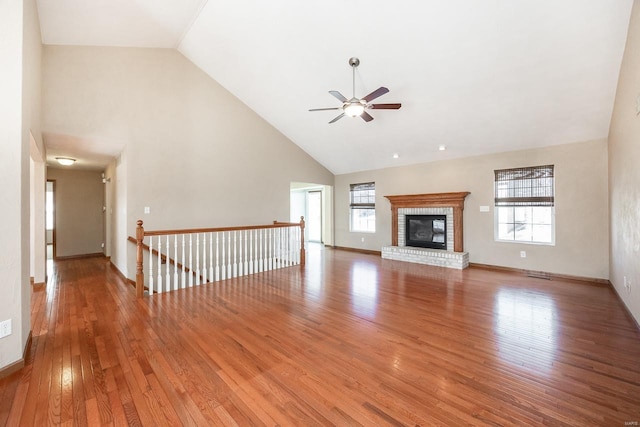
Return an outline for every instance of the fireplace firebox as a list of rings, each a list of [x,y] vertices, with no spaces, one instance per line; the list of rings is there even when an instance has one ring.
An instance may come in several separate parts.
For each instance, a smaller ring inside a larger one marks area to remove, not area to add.
[[[405,222],[405,234],[406,238],[405,245],[407,246],[447,250],[447,238],[446,215],[406,215]]]

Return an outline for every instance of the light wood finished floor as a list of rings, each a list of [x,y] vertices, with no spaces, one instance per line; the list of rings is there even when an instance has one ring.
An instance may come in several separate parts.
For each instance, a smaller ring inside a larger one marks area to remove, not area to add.
[[[550,281],[476,269],[459,271],[387,261],[375,256],[310,248],[305,272],[297,267],[137,300],[133,288],[122,282],[103,258],[59,261],[45,289],[33,293],[33,347],[24,370],[0,381],[0,425],[195,425],[303,425],[424,425],[519,425],[624,426],[640,422],[640,334],[612,290],[606,286],[555,280]]]

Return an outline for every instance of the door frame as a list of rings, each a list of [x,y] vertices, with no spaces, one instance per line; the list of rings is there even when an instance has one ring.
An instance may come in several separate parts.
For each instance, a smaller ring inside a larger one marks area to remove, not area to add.
[[[55,260],[56,258],[56,215],[57,211],[56,206],[56,179],[47,179],[46,182],[52,182],[52,207],[53,211],[52,226],[52,259]],[[45,240],[45,245],[49,245],[48,244]],[[45,195],[47,190],[45,187]],[[45,226],[45,228],[45,234],[47,231]],[[45,206],[45,212],[46,210],[46,204]]]

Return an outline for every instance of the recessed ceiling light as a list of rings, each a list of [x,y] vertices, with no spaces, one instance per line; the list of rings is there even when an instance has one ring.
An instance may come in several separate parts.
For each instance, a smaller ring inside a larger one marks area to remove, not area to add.
[[[398,153],[394,153],[393,156],[394,160],[395,159],[399,158],[399,154]]]
[[[68,157],[56,157],[55,159],[57,160],[59,164],[66,166],[70,166],[74,164],[76,160],[76,159]]]
[[[444,151],[446,150],[446,146],[445,145],[441,145],[438,147],[439,151]]]

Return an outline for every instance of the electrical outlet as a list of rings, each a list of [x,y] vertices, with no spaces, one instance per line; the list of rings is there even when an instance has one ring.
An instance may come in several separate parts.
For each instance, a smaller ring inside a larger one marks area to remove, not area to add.
[[[2,338],[12,334],[12,323],[11,319],[7,319],[7,320],[0,322],[0,338]]]
[[[149,214],[150,212],[150,207],[144,207],[144,212],[145,214]]]
[[[520,257],[522,258],[526,258],[526,251],[520,251]]]
[[[361,239],[361,242],[365,242],[365,238],[363,236]]]

